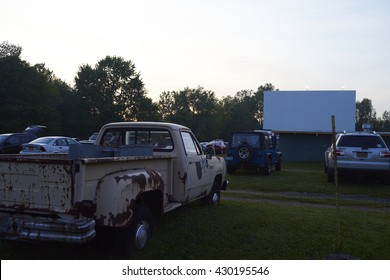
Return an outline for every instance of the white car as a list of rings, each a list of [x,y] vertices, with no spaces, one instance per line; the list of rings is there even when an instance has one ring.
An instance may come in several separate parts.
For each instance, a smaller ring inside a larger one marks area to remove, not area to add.
[[[341,175],[350,175],[359,176],[363,175],[367,176],[369,175],[381,178],[385,183],[390,184],[390,151],[389,149],[380,135],[373,132],[357,132],[355,133],[341,133],[337,135],[335,152],[338,174],[338,178]],[[333,144],[325,152],[325,171],[328,175],[328,182],[334,183],[334,169]]]
[[[80,145],[79,142],[69,137],[57,136],[49,136],[45,137],[41,137],[34,140],[28,143],[22,145],[22,149],[20,153],[22,154],[26,154],[49,153],[69,153],[69,145]]]

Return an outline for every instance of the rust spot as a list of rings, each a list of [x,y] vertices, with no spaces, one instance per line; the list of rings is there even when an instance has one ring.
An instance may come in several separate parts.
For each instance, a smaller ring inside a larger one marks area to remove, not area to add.
[[[179,179],[181,180],[183,184],[185,184],[187,179],[187,173],[185,172],[182,178],[179,171],[178,173]]]
[[[141,187],[139,188],[144,190],[146,185],[146,177],[144,174],[140,174],[138,175],[134,175],[130,176],[126,175],[122,176],[116,176],[115,179],[117,184],[122,180],[126,181],[130,180],[134,183],[138,184]]]
[[[111,224],[114,226],[123,226],[127,224],[130,220],[132,216],[133,212],[129,205],[126,210],[125,212],[119,213],[117,215],[113,215],[111,212],[109,215],[109,224]]]
[[[164,188],[164,182],[162,178],[158,172],[153,170],[147,170],[148,176],[149,174],[149,178],[148,180],[149,184],[154,186],[158,188],[159,189],[163,190]]]
[[[87,204],[87,203],[80,202],[76,202],[75,205],[76,209],[85,217],[91,218],[95,214],[97,207],[96,203],[93,203],[91,202]]]

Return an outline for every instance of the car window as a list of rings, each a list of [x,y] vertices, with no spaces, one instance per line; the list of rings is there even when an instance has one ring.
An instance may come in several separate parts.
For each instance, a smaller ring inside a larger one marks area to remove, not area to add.
[[[118,147],[124,145],[137,145],[141,144],[152,145],[153,151],[164,152],[169,152],[173,150],[173,143],[171,135],[169,131],[164,129],[139,129],[135,128],[127,129],[119,128],[121,129],[114,129],[105,131],[101,143],[103,146]]]
[[[54,146],[68,146],[68,144],[66,140],[67,139],[61,138],[60,138],[56,140],[54,144]]]
[[[257,148],[260,146],[262,137],[261,138],[259,134],[242,133],[238,133],[240,134],[235,134],[232,136],[231,143],[231,147],[237,147],[241,145],[245,145],[246,144]]]
[[[8,137],[8,135],[0,135],[0,142],[1,142],[5,141]]]
[[[78,144],[80,143],[72,139],[66,139],[68,143],[68,145],[73,145]]]
[[[33,136],[29,135],[22,135],[21,138],[22,142],[21,140],[22,143],[27,143],[33,140],[34,138]]]
[[[373,148],[379,148],[386,147],[384,142],[380,137],[374,136],[368,136],[350,135],[346,135],[341,137],[340,136],[339,142],[338,140],[337,146],[342,147],[354,147]]]
[[[43,138],[38,138],[30,142],[33,143],[47,144],[49,143],[54,139],[50,137],[41,137]]]
[[[13,135],[6,141],[12,145],[16,145],[19,144],[19,136],[17,135]]]
[[[187,155],[198,155],[202,154],[202,152],[200,148],[197,144],[195,140],[189,132],[181,132],[182,139],[184,144]]]

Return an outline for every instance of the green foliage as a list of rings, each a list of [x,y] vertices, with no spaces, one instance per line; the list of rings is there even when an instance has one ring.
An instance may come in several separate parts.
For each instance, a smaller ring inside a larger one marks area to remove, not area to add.
[[[376,113],[373,107],[372,102],[370,99],[365,98],[361,101],[357,101],[356,104],[356,129],[357,131],[362,130],[362,125],[367,122],[370,123],[375,123],[376,121]]]
[[[190,127],[200,139],[209,139],[212,137],[216,137],[218,131],[216,131],[217,124],[214,117],[216,112],[217,101],[214,92],[208,91],[201,87],[194,89],[187,88],[180,91],[164,92],[160,95],[159,107],[161,115],[165,121],[174,122]]]
[[[31,66],[26,62],[15,56],[0,57],[0,115],[0,130],[3,132],[10,132],[21,131],[31,124],[39,124],[48,126],[48,132],[59,133],[58,125],[60,121],[60,116],[56,109],[61,102],[60,94],[52,81],[53,77],[51,72],[45,68],[43,64]]]
[[[101,60],[93,68],[89,65],[81,65],[75,81],[76,83],[75,88],[76,92],[81,98],[82,102],[82,106],[89,114],[89,120],[90,126],[96,130],[104,124],[108,122],[121,121],[137,121],[156,117],[156,106],[153,106],[151,100],[146,97],[146,90],[138,72],[136,72],[134,64],[130,61],[126,61],[120,57],[115,57],[107,56]]]

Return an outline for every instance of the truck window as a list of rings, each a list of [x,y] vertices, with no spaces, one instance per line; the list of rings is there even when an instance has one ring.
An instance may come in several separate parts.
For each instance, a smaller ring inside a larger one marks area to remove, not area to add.
[[[198,155],[202,154],[200,147],[197,144],[197,142],[192,136],[189,132],[181,132],[181,134],[185,148],[187,155]]]
[[[174,149],[171,135],[168,130],[160,129],[121,129],[114,129],[106,131],[103,137],[102,145],[112,147],[119,147],[125,145],[134,145],[151,144],[154,151],[163,152],[170,152]]]

